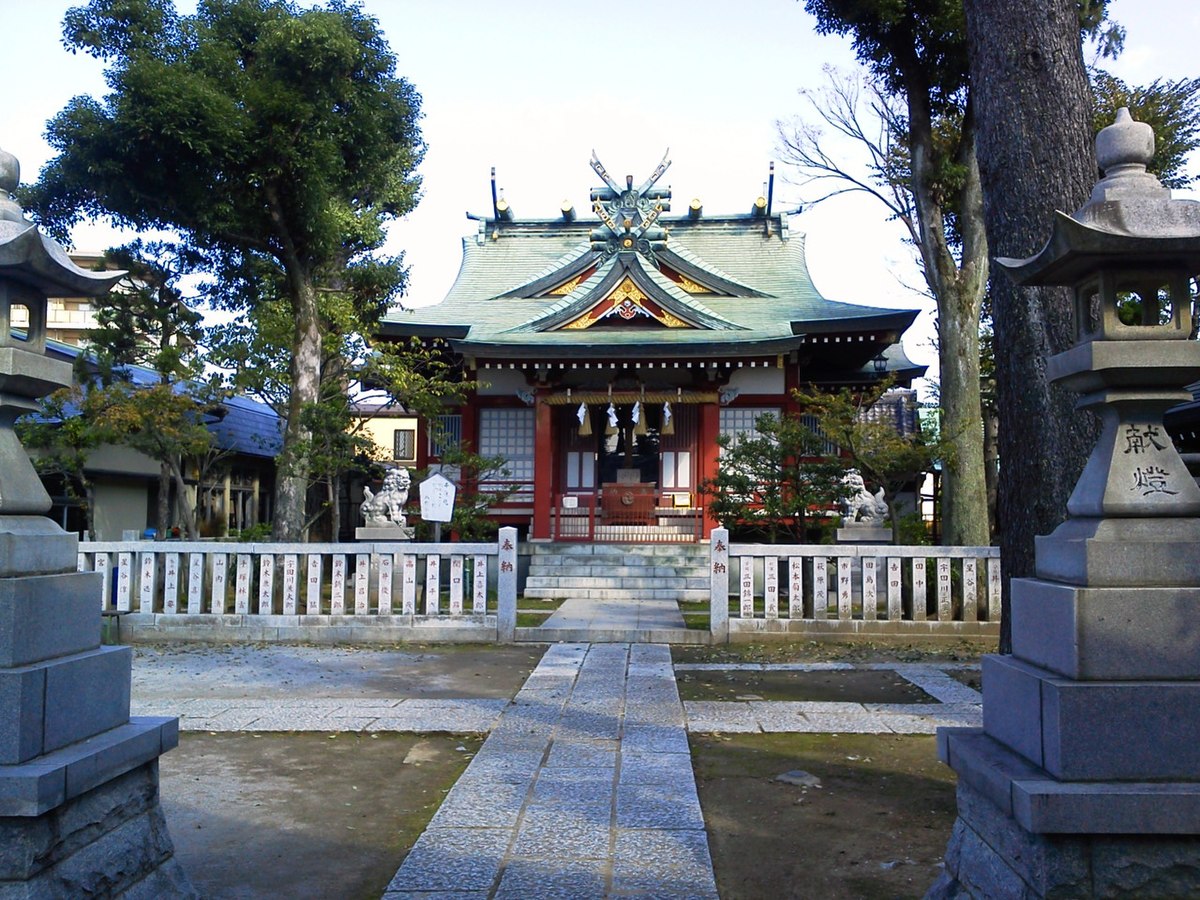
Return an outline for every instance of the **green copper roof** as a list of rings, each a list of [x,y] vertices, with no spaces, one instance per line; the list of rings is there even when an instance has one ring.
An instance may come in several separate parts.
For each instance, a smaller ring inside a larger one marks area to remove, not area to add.
[[[640,267],[675,301],[715,320],[707,329],[624,329],[635,333],[610,336],[613,342],[707,343],[717,339],[718,320],[726,324],[721,340],[760,340],[841,329],[849,332],[883,328],[898,332],[908,326],[918,311],[865,306],[828,300],[817,291],[807,270],[803,235],[788,234],[787,213],[771,217],[681,218],[665,222],[670,238],[659,262],[669,266],[673,255],[756,294],[749,296],[689,294],[648,264]],[[566,281],[571,270],[585,271],[592,262],[613,267],[617,256],[605,262],[590,247],[591,222],[553,220],[505,222],[486,220],[477,235],[463,239],[463,260],[458,277],[442,303],[413,310],[395,309],[386,317],[387,333],[410,333],[416,325],[423,334],[436,333],[440,325],[453,337],[466,328],[465,344],[527,343],[537,322],[568,308],[604,277],[600,268],[566,297],[526,297],[517,289],[541,282],[548,290],[557,272]],[[543,334],[554,342],[594,343],[598,326],[579,331],[559,330]]]
[[[654,186],[670,164],[666,156],[649,179],[636,189],[630,176],[622,188],[593,155],[592,166],[605,185],[592,190],[594,220],[515,220],[496,218],[481,221],[478,234],[463,241],[463,260],[457,280],[442,303],[414,310],[395,309],[384,319],[383,334],[442,336],[466,356],[517,358],[594,354],[687,356],[780,353],[810,343],[853,340],[870,355],[896,341],[918,312],[829,301],[814,288],[806,265],[803,235],[792,235],[787,214],[666,218],[670,191]],[[628,280],[640,295],[617,311],[611,298]]]

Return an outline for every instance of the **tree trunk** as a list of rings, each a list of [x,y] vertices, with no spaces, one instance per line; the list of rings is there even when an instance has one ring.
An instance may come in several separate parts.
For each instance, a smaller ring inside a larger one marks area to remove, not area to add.
[[[158,482],[158,493],[156,507],[156,531],[155,540],[160,541],[164,540],[169,536],[170,522],[170,502],[171,476],[170,467],[164,461],[160,466]]]
[[[308,459],[311,434],[304,422],[304,412],[318,403],[321,367],[321,336],[315,287],[307,278],[289,270],[289,280],[293,295],[293,310],[296,318],[290,371],[291,383],[283,445],[279,458],[275,492],[275,510],[272,534],[276,541],[300,541],[304,531],[309,468]]]
[[[338,543],[341,527],[340,504],[340,491],[342,480],[341,475],[334,473],[329,480],[330,522],[330,534],[329,541]]]
[[[974,122],[971,107],[964,113],[961,142],[955,159],[967,172],[957,206],[961,249],[957,260],[948,242],[944,200],[938,198],[932,115],[929,103],[930,86],[914,70],[907,86],[913,194],[919,231],[919,247],[925,280],[937,302],[939,337],[940,399],[942,410],[942,436],[953,445],[953,456],[944,462],[941,544],[979,547],[989,542],[984,474],[979,373],[979,323],[988,270],[988,246],[985,232],[978,166],[974,150]]]
[[[892,544],[897,546],[901,544],[901,539],[900,508],[894,496],[888,496],[886,500],[889,516],[892,535]]]
[[[88,540],[96,541],[95,517],[94,513],[95,507],[95,498],[94,487],[90,479],[81,476],[81,486],[83,493],[83,500],[85,520],[85,526]]]
[[[993,404],[988,403],[984,410],[984,453],[989,523],[990,531],[994,534],[997,529],[997,519],[996,514],[998,490],[999,460],[999,429],[997,413]]]
[[[172,478],[175,482],[178,499],[178,511],[189,541],[197,541],[200,537],[194,508],[182,470],[181,464],[176,461],[169,465]]]
[[[982,409],[980,392],[978,323],[982,290],[960,279],[953,287],[947,285],[943,290],[939,307],[939,346],[943,434],[953,445],[953,457],[946,461],[944,469],[942,508],[943,521],[941,544],[953,546],[987,546],[990,542],[984,461]]]
[[[989,244],[995,256],[1025,258],[1040,249],[1049,237],[1053,210],[1075,210],[1086,198],[1097,174],[1092,148],[1089,89],[1081,49],[1077,4],[1071,0],[1016,0],[1000,5],[986,0],[965,0],[973,98],[976,105],[978,150]],[[1020,288],[999,273],[992,274],[1001,465],[999,479],[998,526],[1004,573],[1001,652],[1012,649],[1008,611],[1010,579],[1034,574],[1034,535],[1050,533],[1064,518],[1067,500],[1096,435],[1094,421],[1074,411],[1074,395],[1046,382],[1046,357],[1067,349],[1073,342],[1070,291],[1062,288]]]

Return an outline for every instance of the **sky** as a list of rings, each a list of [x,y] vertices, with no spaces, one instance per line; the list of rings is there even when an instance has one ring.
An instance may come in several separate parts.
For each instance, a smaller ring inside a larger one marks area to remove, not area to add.
[[[498,186],[518,217],[554,217],[564,199],[587,215],[589,190],[597,180],[588,163],[593,150],[613,175],[644,181],[669,148],[672,166],[660,183],[671,185],[676,214],[697,196],[711,214],[748,212],[776,160],[775,210],[803,208],[791,221],[792,232],[804,232],[810,272],[820,293],[838,301],[924,310],[905,339],[905,350],[917,363],[934,364],[932,301],[915,291],[921,278],[899,224],[887,222],[882,205],[859,194],[810,205],[819,194],[781,166],[777,125],[807,109],[798,91],[822,86],[825,65],[849,72],[856,64],[848,40],[816,34],[814,21],[796,0],[610,0],[602,4],[552,0],[364,0],[364,9],[377,18],[398,60],[397,70],[423,95],[423,197],[415,210],[390,228],[387,252],[403,251],[411,270],[406,305],[422,306],[444,298],[458,271],[462,238],[475,230],[465,213],[490,214],[490,167],[496,166]],[[46,122],[77,94],[104,95],[101,63],[89,57],[71,54],[61,46],[61,16],[73,3],[62,0],[0,0],[0,86],[0,146],[19,157],[23,181],[33,181],[52,152],[42,137]],[[1200,5],[1191,0],[1113,0],[1111,13],[1127,30],[1125,52],[1105,67],[1130,83],[1197,76],[1194,36],[1200,32]],[[124,239],[102,225],[83,225],[71,237],[78,250],[101,250]],[[177,8],[190,12],[193,2],[182,0]],[[1200,174],[1200,159],[1192,158],[1191,171]]]

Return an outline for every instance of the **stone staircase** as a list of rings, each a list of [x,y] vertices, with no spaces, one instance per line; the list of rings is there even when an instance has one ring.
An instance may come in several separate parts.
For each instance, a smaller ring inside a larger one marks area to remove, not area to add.
[[[640,599],[659,599],[679,601],[704,601],[709,598],[710,578],[708,567],[709,548],[707,543],[682,544],[588,543],[531,543],[530,567],[523,594],[527,598]]]

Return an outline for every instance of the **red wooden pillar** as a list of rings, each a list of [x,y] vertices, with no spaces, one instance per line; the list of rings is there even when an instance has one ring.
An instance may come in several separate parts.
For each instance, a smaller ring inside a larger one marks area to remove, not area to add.
[[[531,537],[535,539],[549,539],[551,535],[551,513],[553,506],[554,447],[552,427],[552,408],[545,400],[547,395],[545,391],[538,390],[535,401],[534,503],[533,525]]]
[[[794,391],[800,387],[799,378],[799,366],[789,361],[785,361],[784,365],[785,385],[783,408],[783,413],[798,414],[802,412],[794,396]]]
[[[716,442],[720,432],[719,421],[719,405],[716,401],[701,404],[699,410],[698,443],[699,474],[700,484],[717,477],[719,463],[719,448]],[[706,504],[702,536],[706,539],[710,536],[712,529],[720,525],[709,512],[710,507]]]
[[[461,409],[461,441],[463,448],[473,453],[479,453],[478,441],[479,411],[476,392],[472,392],[467,396],[466,401]]]

